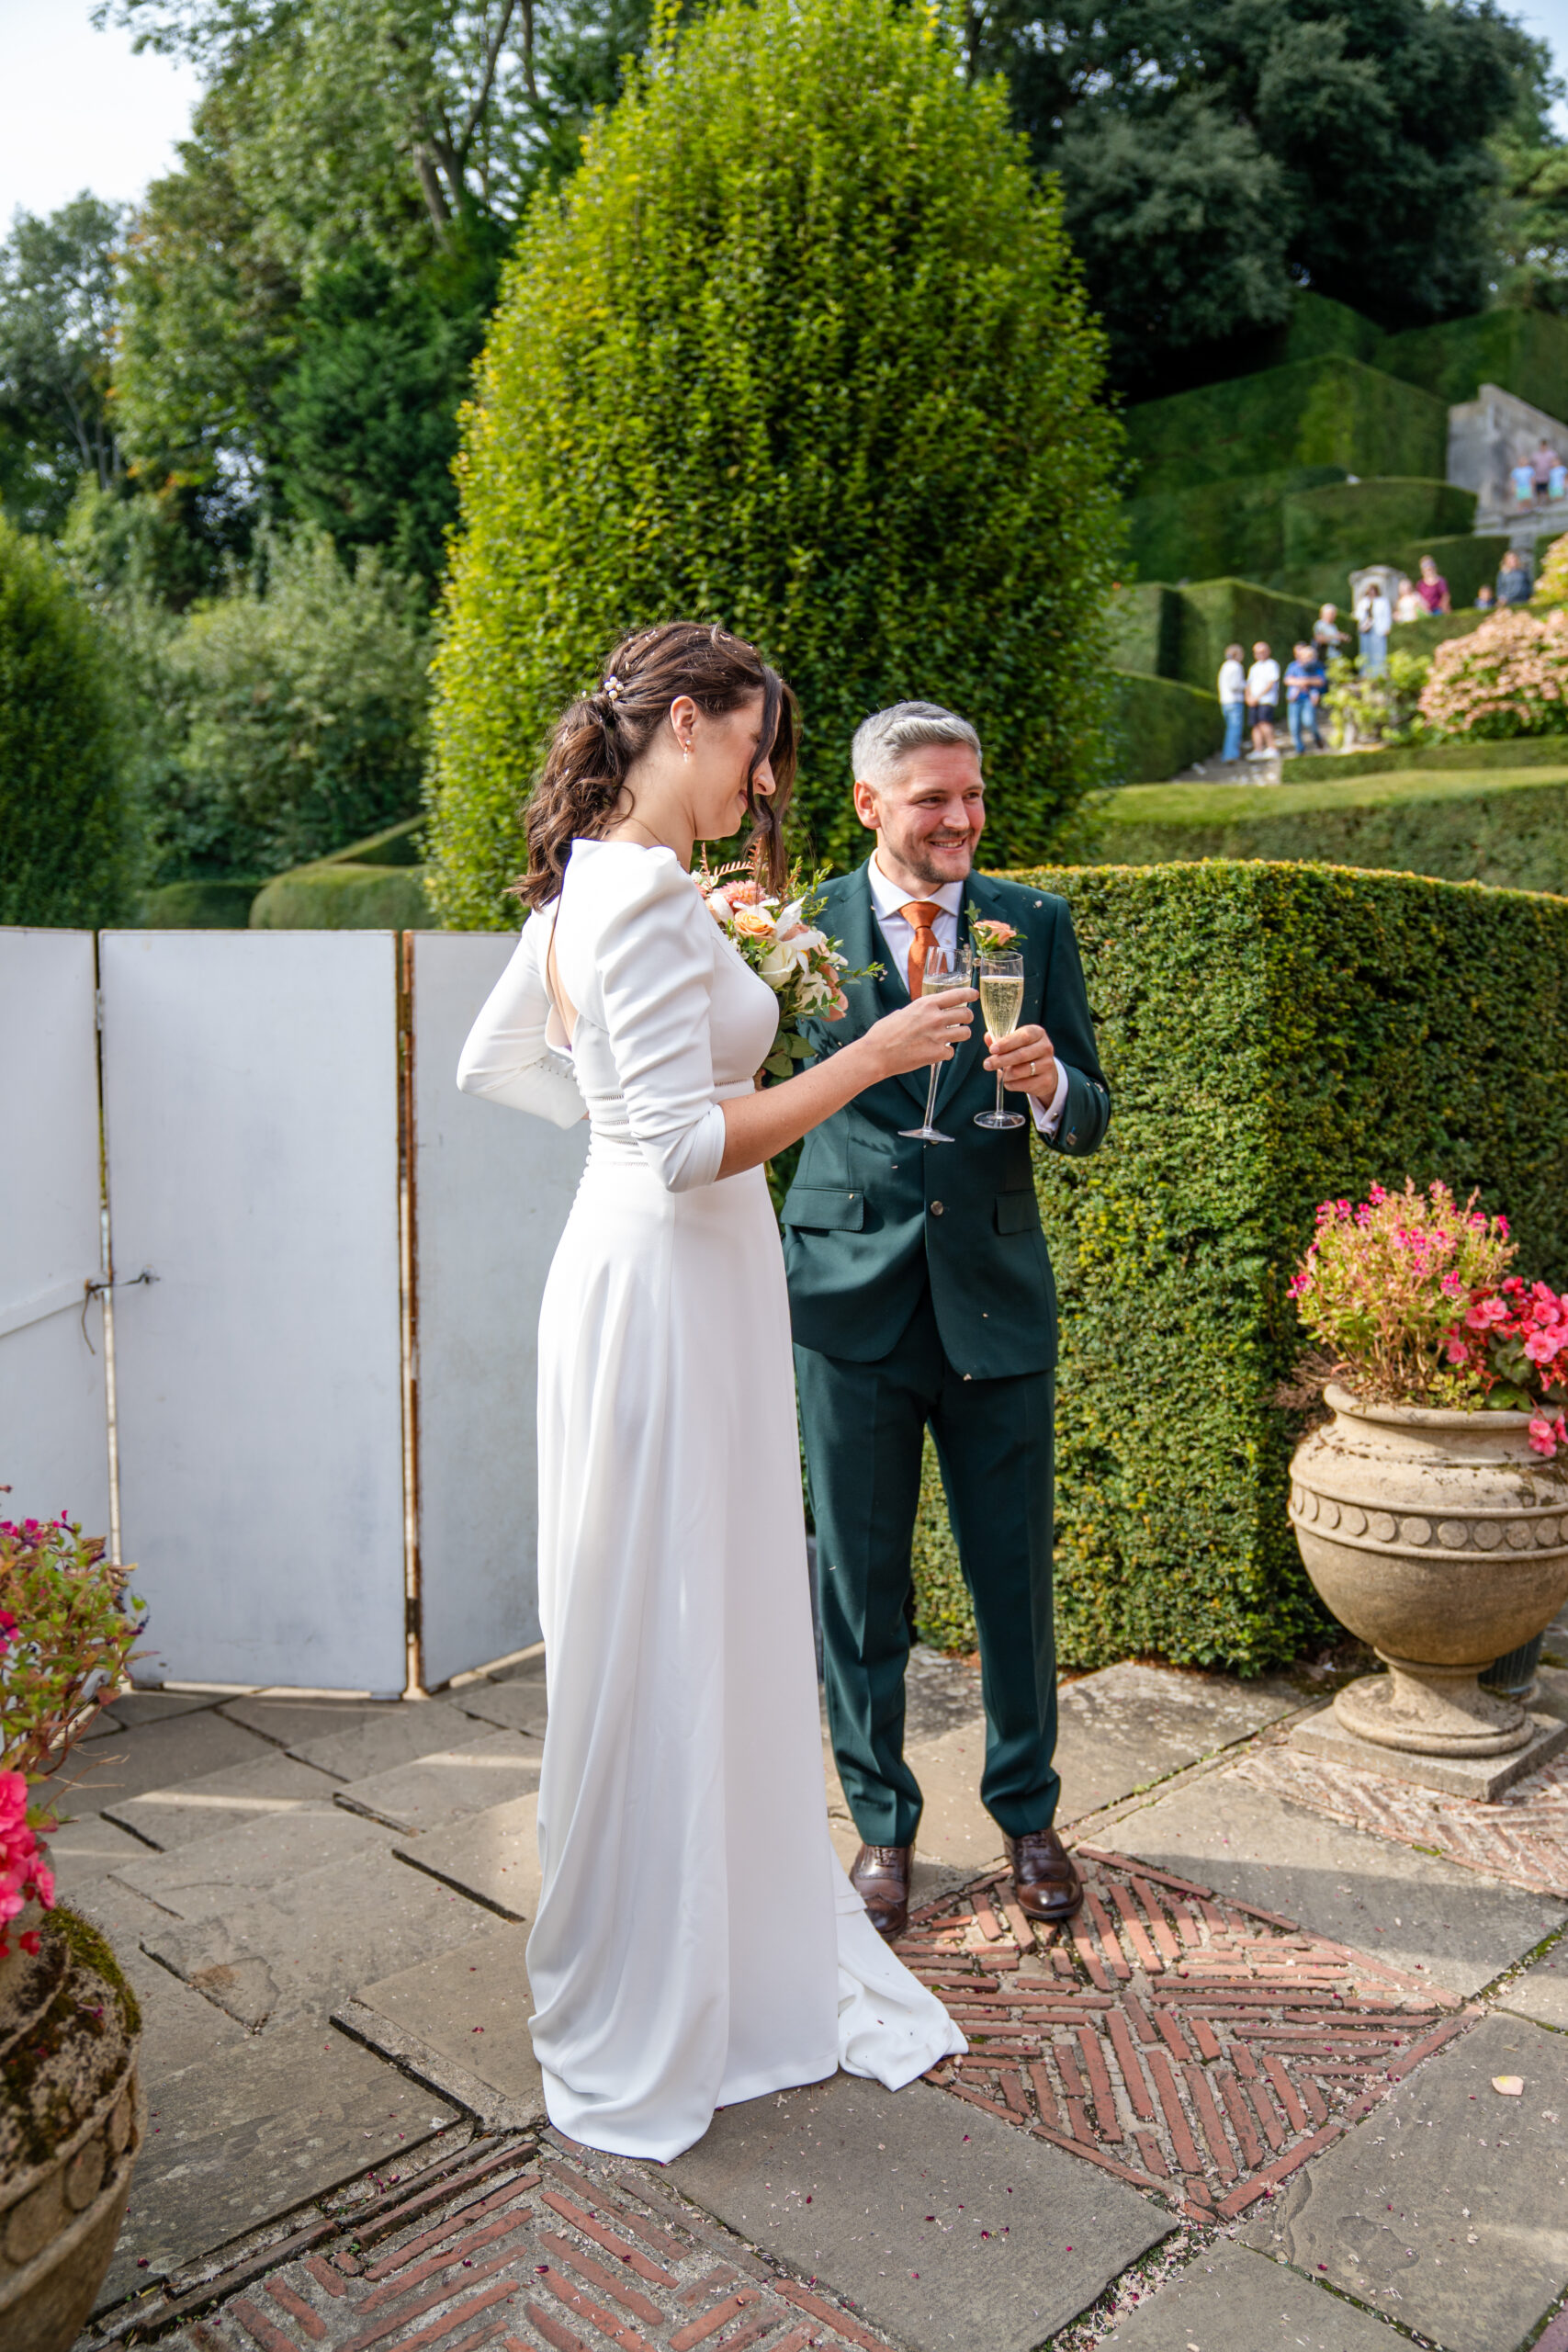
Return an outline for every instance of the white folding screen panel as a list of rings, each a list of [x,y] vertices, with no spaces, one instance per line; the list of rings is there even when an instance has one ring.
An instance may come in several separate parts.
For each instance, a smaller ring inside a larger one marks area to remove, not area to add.
[[[152,1284],[117,1290],[116,1357],[122,1549],[152,1609],[147,1679],[398,1692],[405,1682],[405,1640],[396,937],[389,933],[146,932],[103,934],[104,1098],[111,1223],[118,1281],[150,1271]]]
[[[412,933],[412,1070],[419,1561],[424,1679],[429,1686],[536,1641],[536,1345],[540,1295],[586,1158],[587,1125],[563,1132],[538,1119],[457,1092],[455,1069],[468,1028],[516,944],[514,935]]]
[[[63,1509],[93,1535],[109,1532],[107,1414],[101,1306],[85,1286],[100,1275],[99,1132],[94,934],[62,930],[0,929],[0,1122],[6,1140],[0,1153],[0,1518],[51,1517]]]

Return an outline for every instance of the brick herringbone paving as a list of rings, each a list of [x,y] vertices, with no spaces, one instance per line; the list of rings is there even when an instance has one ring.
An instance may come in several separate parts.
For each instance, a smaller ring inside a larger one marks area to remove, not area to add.
[[[1522,1779],[1493,1802],[1433,1792],[1375,1772],[1274,1745],[1257,1747],[1234,1768],[1240,1775],[1287,1798],[1400,1842],[1438,1852],[1442,1858],[1535,1892],[1560,1894],[1568,1884],[1568,1754]]]
[[[1234,2217],[1331,2143],[1395,2082],[1476,2015],[1448,1995],[1280,1920],[1127,1859],[1078,1846],[1086,1906],[1069,1929],[1037,1933],[1009,1896],[1007,1877],[987,1879],[916,1914],[897,1949],[907,1963],[942,1998],[971,2041],[970,2055],[933,2070],[932,2079],[971,2102],[1211,2222]]]
[[[371,2222],[346,2222],[333,2246],[322,2242],[221,2296],[164,2343],[192,2352],[885,2352],[886,2339],[838,2307],[829,2292],[773,2274],[670,2200],[644,2200],[623,2175],[613,2196],[554,2150],[513,2147],[491,2155],[433,2196],[428,2188],[384,2210]]]

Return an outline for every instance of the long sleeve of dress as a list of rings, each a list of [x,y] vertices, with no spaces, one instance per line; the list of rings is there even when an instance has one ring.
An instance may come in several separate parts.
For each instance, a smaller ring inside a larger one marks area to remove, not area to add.
[[[558,948],[566,985],[581,1006],[598,1001],[630,1136],[666,1190],[677,1193],[716,1182],[727,1138],[723,1111],[716,1101],[710,1027],[716,929],[685,871],[671,852],[627,849],[623,855],[636,861],[634,884],[607,893],[594,944],[596,970],[578,995],[576,962],[586,943],[574,922]]]
[[[477,1018],[461,1053],[457,1080],[460,1090],[536,1114],[565,1129],[586,1116],[586,1104],[569,1060],[550,1048],[546,1036],[550,1006],[542,969],[549,938],[549,919],[532,915],[524,927],[517,948]]]

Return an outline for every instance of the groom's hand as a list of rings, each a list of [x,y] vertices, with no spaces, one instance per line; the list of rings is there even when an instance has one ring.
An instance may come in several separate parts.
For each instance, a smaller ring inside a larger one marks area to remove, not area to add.
[[[987,1042],[990,1051],[983,1067],[988,1071],[999,1070],[1005,1089],[1034,1097],[1050,1105],[1057,1086],[1057,1068],[1051,1040],[1043,1028],[1035,1023],[1016,1030],[998,1045],[987,1032]]]

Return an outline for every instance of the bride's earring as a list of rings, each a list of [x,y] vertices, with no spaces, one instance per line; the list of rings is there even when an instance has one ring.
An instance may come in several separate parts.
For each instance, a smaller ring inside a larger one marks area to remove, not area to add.
[[[692,758],[692,746],[690,741],[686,741],[682,745],[683,762],[689,763]]]

